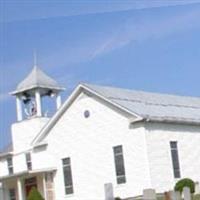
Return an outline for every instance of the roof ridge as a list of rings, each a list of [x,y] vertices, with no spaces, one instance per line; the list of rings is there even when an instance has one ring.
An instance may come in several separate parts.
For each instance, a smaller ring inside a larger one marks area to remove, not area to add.
[[[174,97],[189,98],[199,99],[200,101],[200,96],[183,95],[179,94],[169,93],[164,93],[154,92],[142,90],[133,89],[120,87],[111,86],[105,85],[92,84],[84,83],[80,83],[86,86],[93,87],[91,86],[104,88],[117,89],[122,90],[130,92],[135,92],[147,94],[160,95],[164,95]]]

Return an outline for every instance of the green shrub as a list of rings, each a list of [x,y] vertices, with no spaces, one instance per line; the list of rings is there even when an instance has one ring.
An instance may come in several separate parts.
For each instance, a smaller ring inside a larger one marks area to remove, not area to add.
[[[195,185],[194,181],[188,178],[184,178],[184,179],[179,180],[176,184],[174,188],[176,192],[177,191],[178,191],[182,193],[184,187],[189,187],[192,194],[193,193],[195,192]]]
[[[28,200],[45,200],[43,198],[39,192],[35,187],[33,187],[30,192],[28,196]]]
[[[115,200],[123,200],[119,197],[116,197]]]

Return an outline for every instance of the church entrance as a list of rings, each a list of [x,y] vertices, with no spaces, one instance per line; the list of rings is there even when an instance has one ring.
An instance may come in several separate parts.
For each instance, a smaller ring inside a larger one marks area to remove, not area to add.
[[[25,184],[25,188],[26,198],[27,199],[30,192],[33,187],[37,188],[37,181],[36,177],[32,177],[32,178],[25,179],[24,186]]]

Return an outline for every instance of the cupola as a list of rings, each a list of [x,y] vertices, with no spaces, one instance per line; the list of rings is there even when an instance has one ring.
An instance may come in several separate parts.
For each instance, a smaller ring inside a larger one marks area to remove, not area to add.
[[[38,117],[46,117],[42,107],[42,101],[44,97],[55,98],[57,110],[61,105],[61,99],[60,92],[64,90],[64,88],[60,86],[57,82],[45,73],[36,65],[35,65],[30,73],[23,81],[19,83],[16,89],[16,90],[11,93],[12,95],[16,96],[17,115],[17,119],[18,121],[22,121],[24,119]]]

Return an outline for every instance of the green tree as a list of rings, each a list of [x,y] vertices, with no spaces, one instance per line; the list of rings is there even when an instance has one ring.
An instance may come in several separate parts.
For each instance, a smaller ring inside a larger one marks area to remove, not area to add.
[[[30,192],[28,196],[28,200],[44,200],[44,199],[37,189],[34,187],[33,187]]]
[[[178,191],[182,193],[184,187],[189,187],[192,194],[193,193],[195,192],[195,185],[194,181],[188,178],[185,178],[180,180],[176,183],[174,190],[175,188],[175,191]]]

